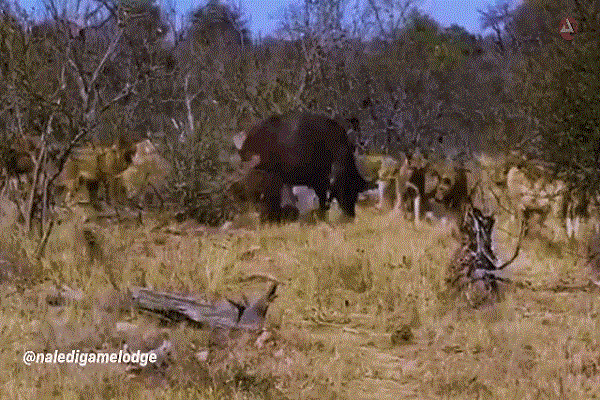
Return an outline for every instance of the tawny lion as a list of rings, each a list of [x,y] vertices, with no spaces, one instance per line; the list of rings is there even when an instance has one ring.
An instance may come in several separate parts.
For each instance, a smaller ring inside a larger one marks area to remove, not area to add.
[[[59,178],[59,183],[65,186],[67,193],[64,201],[68,204],[72,204],[74,195],[83,186],[88,190],[89,201],[94,208],[99,209],[100,207],[98,194],[101,182],[105,190],[105,199],[107,203],[114,206],[116,201],[122,197],[123,187],[119,184],[117,176],[130,166],[137,147],[133,145],[120,142],[110,147],[97,146],[90,144],[74,150],[64,167]]]
[[[366,154],[357,156],[357,165],[362,174],[372,180],[376,180],[378,185],[378,200],[375,206],[379,210],[388,207],[392,207],[392,202],[394,202],[393,207],[396,210],[401,208],[402,196],[406,189],[406,185],[412,174],[412,170],[407,157],[403,157],[404,163],[394,157],[386,155],[376,154]],[[393,184],[395,188],[395,196],[392,187]]]
[[[135,145],[136,149],[135,155],[130,166],[121,173],[118,177],[126,192],[126,196],[130,201],[135,199],[139,203],[149,205],[154,197],[165,187],[167,177],[170,172],[170,166],[167,160],[160,155],[157,149],[149,139],[145,139]]]
[[[418,149],[410,158],[402,154],[402,163],[393,157],[386,157],[382,159],[378,175],[379,201],[375,208],[383,208],[385,202],[390,203],[392,197],[395,198],[393,209],[395,211],[409,212],[414,215],[414,222],[419,225],[421,214],[426,211],[423,206],[427,205],[429,198],[433,197],[439,180],[436,171],[432,169],[429,161],[423,157]],[[389,190],[391,183],[395,183],[395,197]]]

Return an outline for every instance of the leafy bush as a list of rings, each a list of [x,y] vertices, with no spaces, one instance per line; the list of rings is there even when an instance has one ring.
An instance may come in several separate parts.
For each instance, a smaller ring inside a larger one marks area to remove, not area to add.
[[[181,218],[194,218],[199,222],[214,226],[219,225],[231,216],[236,209],[228,194],[228,189],[232,170],[229,160],[222,155],[228,154],[228,147],[223,137],[215,130],[199,133],[200,129],[196,129],[198,133],[184,143],[175,143],[170,145],[168,157],[174,167],[170,179],[168,201],[181,211],[177,214]]]

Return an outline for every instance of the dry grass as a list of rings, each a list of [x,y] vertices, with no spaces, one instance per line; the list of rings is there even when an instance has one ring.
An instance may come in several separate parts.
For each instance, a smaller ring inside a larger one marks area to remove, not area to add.
[[[1,296],[0,397],[52,399],[159,398],[241,399],[506,398],[596,398],[600,396],[600,331],[598,294],[564,288],[586,283],[576,246],[529,239],[511,269],[511,277],[530,286],[508,289],[504,300],[492,309],[473,311],[445,296],[445,268],[457,244],[448,225],[426,225],[416,229],[409,223],[360,208],[354,224],[292,224],[226,232],[209,232],[201,227],[167,223],[148,217],[143,224],[85,224],[73,218],[54,228],[41,263],[29,267],[27,274],[2,275]],[[154,318],[130,310],[125,290],[132,286],[148,286],[159,290],[194,295],[208,293],[215,298],[262,291],[267,285],[257,279],[244,279],[254,274],[271,275],[285,282],[269,312],[267,328],[272,335],[263,346],[255,346],[255,336],[244,334],[219,342],[212,333],[181,325],[164,327]],[[171,352],[162,364],[132,374],[125,365],[35,365],[27,368],[20,359],[24,351],[117,350],[126,344],[130,349],[154,349],[165,339],[174,344]],[[518,228],[514,222],[501,218],[495,239],[498,256],[508,258],[512,253]],[[36,246],[4,229],[0,238],[9,252],[2,259],[26,259]]]

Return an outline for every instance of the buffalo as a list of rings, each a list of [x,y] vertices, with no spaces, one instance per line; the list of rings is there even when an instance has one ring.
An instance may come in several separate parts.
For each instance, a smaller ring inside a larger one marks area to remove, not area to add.
[[[260,215],[261,221],[290,222],[297,220],[299,216],[298,210],[295,205],[296,199],[291,187],[282,183],[281,178],[277,175],[268,171],[251,168],[243,174],[242,178],[233,182],[229,188],[229,192],[237,202],[244,204],[252,203],[258,205],[258,210]],[[273,201],[271,187],[281,187],[279,207],[270,207]]]
[[[251,164],[254,170],[262,171],[270,177],[268,185],[261,185],[263,191],[259,197],[263,200],[263,206],[268,209],[268,215],[276,216],[281,214],[281,194],[285,187],[300,186],[307,186],[313,189],[319,200],[319,214],[323,218],[331,200],[335,198],[343,212],[350,217],[355,217],[355,204],[359,193],[374,187],[367,182],[359,173],[354,159],[354,147],[348,139],[345,129],[336,121],[325,116],[303,113],[286,115],[274,115],[254,126],[244,135],[234,138],[242,162]]]

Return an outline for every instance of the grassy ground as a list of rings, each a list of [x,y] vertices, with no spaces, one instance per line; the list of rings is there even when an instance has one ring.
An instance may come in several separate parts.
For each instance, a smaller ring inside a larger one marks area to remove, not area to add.
[[[600,397],[600,331],[598,294],[582,289],[586,281],[579,246],[533,239],[524,242],[520,257],[509,267],[511,278],[524,284],[507,290],[504,301],[489,309],[474,311],[445,296],[445,272],[449,260],[457,246],[450,224],[424,225],[416,229],[409,222],[360,208],[355,222],[346,224],[295,224],[219,232],[190,224],[180,225],[146,216],[141,224],[83,223],[74,217],[54,227],[41,263],[32,267],[23,261],[35,254],[36,244],[6,228],[0,229],[4,260],[0,293],[0,398],[77,399],[132,398],[207,399],[364,399],[433,398],[568,399]],[[127,300],[127,287],[142,286],[189,295],[239,298],[240,293],[259,294],[269,285],[259,277],[270,275],[284,282],[266,320],[269,337],[263,335],[260,344],[251,334],[233,334],[226,338],[183,325],[160,325],[156,318],[132,311]],[[86,350],[154,349],[166,340],[174,346],[159,364],[138,371],[124,365],[23,365],[23,351]],[[517,223],[501,216],[495,235],[497,256],[506,259],[512,255],[518,231]]]

